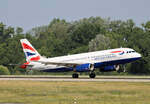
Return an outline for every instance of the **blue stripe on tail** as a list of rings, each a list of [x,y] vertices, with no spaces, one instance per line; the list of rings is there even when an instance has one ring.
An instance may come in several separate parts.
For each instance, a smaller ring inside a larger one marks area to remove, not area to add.
[[[27,56],[31,56],[37,54],[35,53],[26,52]]]

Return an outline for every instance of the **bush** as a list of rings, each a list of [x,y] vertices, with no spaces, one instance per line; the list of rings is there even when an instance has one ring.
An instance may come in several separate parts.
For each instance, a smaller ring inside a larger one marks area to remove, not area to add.
[[[5,67],[1,65],[0,66],[0,75],[10,75],[10,73],[7,67]]]

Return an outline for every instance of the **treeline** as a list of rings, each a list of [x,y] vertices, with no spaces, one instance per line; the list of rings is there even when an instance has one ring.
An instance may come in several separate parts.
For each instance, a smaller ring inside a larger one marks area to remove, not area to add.
[[[5,24],[1,23],[0,24],[0,65],[5,65],[5,66],[11,63],[20,63],[20,64],[25,62],[24,54],[21,47],[19,39],[23,38],[27,38],[39,52],[42,56],[51,57],[65,55],[78,53],[92,51],[107,49],[125,47],[132,48],[138,52],[142,54],[142,59],[140,60],[127,65],[126,67],[128,73],[137,74],[150,74],[150,21],[148,21],[140,26],[136,26],[133,20],[130,19],[126,21],[118,20],[112,20],[109,18],[93,17],[89,17],[91,18],[85,18],[77,21],[69,22],[65,20],[55,19],[57,18],[54,19],[47,25],[39,27],[36,27],[32,29],[26,33],[23,33],[23,29],[20,27],[14,28],[10,26],[6,26]],[[12,74],[20,73],[24,72],[24,69],[20,69],[17,65],[13,67],[7,66]]]

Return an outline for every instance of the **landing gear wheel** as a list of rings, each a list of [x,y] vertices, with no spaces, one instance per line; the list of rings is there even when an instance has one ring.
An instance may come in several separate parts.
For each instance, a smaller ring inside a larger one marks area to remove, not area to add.
[[[95,78],[96,76],[96,74],[94,73],[90,73],[89,76],[91,78]]]
[[[72,73],[72,78],[78,78],[80,76],[76,73],[74,73],[73,75]]]

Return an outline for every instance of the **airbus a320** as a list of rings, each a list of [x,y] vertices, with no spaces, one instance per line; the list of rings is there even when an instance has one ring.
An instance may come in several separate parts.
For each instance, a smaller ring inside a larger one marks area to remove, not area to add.
[[[72,75],[73,78],[78,78],[79,76],[80,75],[76,72],[89,72],[89,77],[91,78],[95,78],[96,76],[95,72],[94,71],[99,68],[102,70],[100,71],[114,71],[118,70],[117,66],[121,64],[124,64],[132,62],[137,60],[141,58],[141,54],[140,54],[134,50],[129,48],[123,48],[111,49],[100,51],[90,52],[64,56],[49,58],[42,57],[37,51],[30,43],[27,39],[22,39],[20,40],[26,59],[26,63],[23,64],[19,67],[26,69],[34,70],[38,70],[46,72],[61,72],[70,71],[74,71],[74,73]]]

